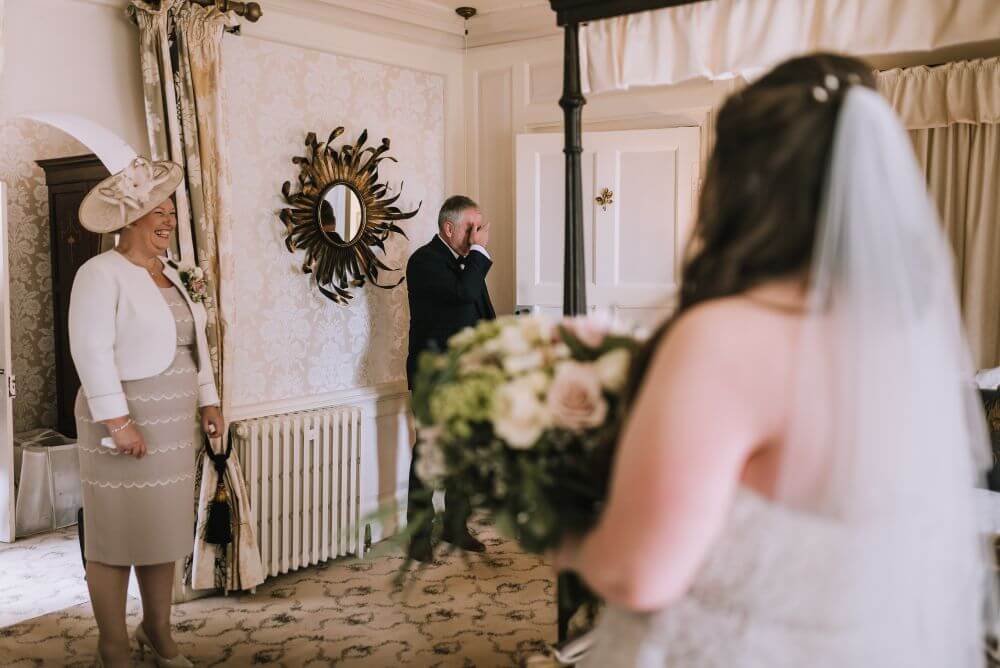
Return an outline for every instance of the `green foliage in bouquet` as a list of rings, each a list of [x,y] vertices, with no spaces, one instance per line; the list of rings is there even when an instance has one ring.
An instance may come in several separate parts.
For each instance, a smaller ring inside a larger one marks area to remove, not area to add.
[[[640,345],[635,337],[610,333],[590,319],[580,318],[554,322],[545,318],[520,316],[486,322],[456,334],[442,354],[426,353],[420,359],[411,404],[418,423],[418,474],[431,488],[444,489],[468,498],[474,512],[484,512],[504,534],[516,540],[528,552],[541,553],[558,545],[566,535],[583,533],[595,524],[607,493],[612,455],[621,420],[624,387],[633,355]],[[406,533],[431,529],[429,515]]]

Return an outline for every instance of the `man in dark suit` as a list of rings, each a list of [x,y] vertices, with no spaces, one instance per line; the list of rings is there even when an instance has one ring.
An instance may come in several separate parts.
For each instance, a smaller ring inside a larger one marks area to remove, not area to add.
[[[464,328],[471,326],[484,319],[496,319],[485,281],[492,262],[486,247],[489,241],[489,224],[484,222],[478,205],[468,197],[457,195],[447,199],[439,210],[438,233],[429,243],[415,251],[409,259],[406,274],[410,312],[409,347],[407,362],[408,380],[411,390],[420,353],[427,350],[444,350],[450,337]],[[443,539],[466,550],[480,552],[486,547],[468,532],[467,526],[470,510],[467,500],[446,489],[443,525]],[[416,514],[430,509],[430,501],[420,498],[414,499],[414,493],[426,489],[415,473],[417,451],[414,447],[409,478],[408,518],[412,519]],[[431,535],[423,533],[413,537],[409,549],[410,556],[419,561],[429,561],[432,557]]]

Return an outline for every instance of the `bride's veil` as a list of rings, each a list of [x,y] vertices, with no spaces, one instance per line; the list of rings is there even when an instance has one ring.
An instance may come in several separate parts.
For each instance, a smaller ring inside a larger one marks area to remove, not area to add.
[[[962,667],[982,665],[984,620],[992,620],[993,573],[978,527],[975,484],[990,458],[982,412],[973,385],[973,372],[961,324],[951,257],[907,136],[890,107],[876,92],[856,85],[846,91],[836,129],[811,270],[808,310],[800,343],[790,436],[778,488],[779,501],[843,529],[844,541],[818,576],[828,583],[821,600],[801,603],[829,607],[830,619],[850,627],[852,665]]]

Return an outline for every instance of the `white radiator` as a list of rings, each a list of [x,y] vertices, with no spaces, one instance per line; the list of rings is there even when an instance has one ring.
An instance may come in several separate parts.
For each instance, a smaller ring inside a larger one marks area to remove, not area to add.
[[[360,481],[362,410],[356,407],[339,407],[246,420],[237,424],[235,446],[247,483],[253,520],[257,533],[265,576],[274,576],[348,554],[363,556],[367,541],[361,520]]]

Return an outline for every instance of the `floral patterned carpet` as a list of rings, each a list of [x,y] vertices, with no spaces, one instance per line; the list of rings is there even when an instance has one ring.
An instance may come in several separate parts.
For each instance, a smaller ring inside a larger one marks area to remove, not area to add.
[[[88,593],[80,556],[76,527],[72,526],[48,533],[27,538],[20,538],[13,544],[0,544],[0,628],[88,601]]]
[[[525,657],[542,649],[555,635],[554,580],[550,569],[538,558],[524,554],[483,527],[478,534],[487,543],[492,564],[475,556],[467,562],[453,554],[417,572],[402,588],[394,583],[395,574],[403,560],[398,550],[391,549],[361,561],[342,560],[268,579],[255,593],[197,600],[174,607],[175,636],[182,650],[197,666],[394,666],[518,667]],[[6,667],[93,665],[97,634],[89,603],[84,603],[0,629],[0,664]],[[140,601],[129,599],[129,626],[134,627],[140,620]],[[136,665],[143,665],[135,653]]]

